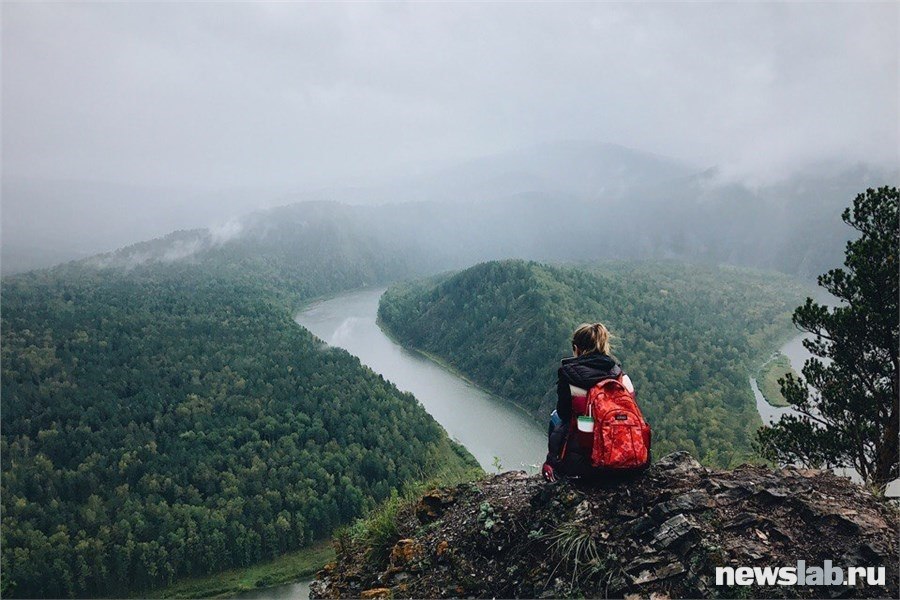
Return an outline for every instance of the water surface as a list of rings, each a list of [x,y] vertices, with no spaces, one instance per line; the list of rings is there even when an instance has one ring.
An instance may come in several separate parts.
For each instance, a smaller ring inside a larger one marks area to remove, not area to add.
[[[376,323],[378,303],[384,288],[347,293],[312,305],[294,317],[296,322],[330,345],[342,348],[359,358],[362,363],[392,382],[400,389],[414,394],[424,407],[447,431],[451,438],[463,444],[486,470],[493,470],[497,460],[503,470],[522,469],[535,472],[546,456],[546,433],[522,410],[498,399],[472,385],[418,353],[405,349],[386,336]],[[240,598],[258,600],[308,599],[310,580],[245,592]],[[552,384],[555,373],[548,373],[548,385]]]
[[[294,583],[252,590],[237,595],[234,597],[243,600],[308,600],[310,593],[310,586],[311,580],[307,580]]]
[[[787,356],[794,371],[800,374],[806,360],[813,356],[803,345],[803,340],[813,338],[812,334],[802,333],[793,338],[783,345],[778,351]],[[779,420],[784,414],[799,414],[791,407],[774,407],[765,400],[759,389],[756,379],[751,376],[750,383],[756,402],[756,406],[764,424],[769,425]],[[858,472],[852,468],[833,468],[835,474],[850,478],[854,482],[860,483],[862,479]],[[885,494],[890,497],[900,497],[900,478],[888,484]],[[828,363],[828,358],[820,358],[823,362]]]
[[[503,470],[524,469],[534,473],[546,456],[546,433],[526,412],[479,389],[418,353],[407,350],[387,337],[376,323],[378,302],[385,289],[378,289],[348,293],[313,305],[296,316],[296,321],[328,344],[345,349],[401,389],[413,393],[423,406],[447,431],[450,436],[464,445],[486,470],[492,471],[495,457],[499,460]],[[547,373],[549,387],[555,382],[555,373]]]

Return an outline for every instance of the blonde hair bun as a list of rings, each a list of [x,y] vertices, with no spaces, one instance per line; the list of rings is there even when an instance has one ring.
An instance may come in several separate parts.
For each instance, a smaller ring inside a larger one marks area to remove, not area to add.
[[[572,338],[572,344],[583,353],[597,352],[608,355],[611,354],[610,343],[610,334],[606,326],[598,322],[596,323],[585,323],[580,325],[575,331]]]

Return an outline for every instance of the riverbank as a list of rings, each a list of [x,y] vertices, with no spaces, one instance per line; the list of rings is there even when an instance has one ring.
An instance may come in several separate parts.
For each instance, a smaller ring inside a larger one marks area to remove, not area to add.
[[[406,348],[388,335],[376,322],[379,301],[384,288],[373,289],[346,294],[327,301],[317,302],[295,316],[295,320],[327,344],[344,349],[403,391],[411,393],[449,434],[451,438],[461,443],[475,456],[482,468],[492,471],[497,458],[504,468],[524,469],[536,472],[546,453],[546,430],[525,410],[501,399],[459,376],[420,352]]]
[[[270,561],[243,568],[234,569],[207,576],[183,579],[167,587],[141,592],[134,597],[159,598],[231,598],[247,592],[296,582],[310,578],[327,563],[333,561],[335,555],[330,540],[323,540],[309,547],[283,555]]]
[[[529,418],[534,419],[539,425],[544,425],[535,413],[516,401],[502,397],[470,378],[454,366],[438,356],[407,344],[398,338],[382,321],[380,317],[376,316],[376,324],[379,329],[388,339],[408,352],[419,355],[486,395],[494,398],[520,411]]]
[[[789,406],[789,404],[782,394],[778,380],[788,374],[792,374],[796,379],[797,373],[793,367],[789,358],[780,351],[776,351],[760,368],[756,376],[756,379],[760,392],[767,403],[774,407],[780,408]]]

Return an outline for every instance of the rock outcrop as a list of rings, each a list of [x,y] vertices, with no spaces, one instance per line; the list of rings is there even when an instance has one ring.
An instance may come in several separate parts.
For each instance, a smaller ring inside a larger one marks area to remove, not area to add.
[[[731,471],[705,469],[684,452],[666,456],[641,476],[591,485],[572,481],[549,484],[520,472],[505,473],[453,488],[435,490],[398,512],[396,533],[379,551],[346,536],[338,544],[337,561],[319,572],[312,586],[313,598],[368,597],[626,597],[674,598],[691,597],[898,597],[898,513],[896,507],[869,494],[865,489],[828,472],[794,469],[775,471],[759,466],[744,466]],[[751,586],[716,585],[715,567],[796,567],[799,560],[820,568],[829,559],[835,567],[885,567],[885,581],[877,585],[797,585],[755,584]]]

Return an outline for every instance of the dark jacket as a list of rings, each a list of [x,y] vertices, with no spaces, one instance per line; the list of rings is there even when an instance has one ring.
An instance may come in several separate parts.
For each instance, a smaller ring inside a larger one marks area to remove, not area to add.
[[[562,360],[562,365],[558,370],[557,397],[557,413],[564,423],[569,423],[572,412],[571,406],[572,398],[570,385],[586,390],[591,388],[603,379],[618,377],[622,372],[620,366],[608,355],[594,352],[576,357],[567,358]]]
[[[557,413],[562,421],[556,428],[551,424],[548,434],[548,454],[547,461],[557,469],[565,466],[558,463],[558,458],[567,437],[572,414],[572,397],[570,385],[587,391],[603,379],[619,377],[623,370],[610,356],[596,352],[564,359],[558,371],[557,396]],[[590,465],[571,464],[566,470],[573,474],[585,469]],[[580,459],[576,456],[570,456],[577,463]]]

